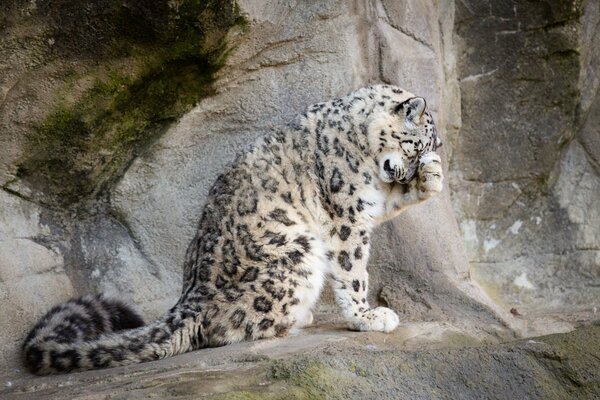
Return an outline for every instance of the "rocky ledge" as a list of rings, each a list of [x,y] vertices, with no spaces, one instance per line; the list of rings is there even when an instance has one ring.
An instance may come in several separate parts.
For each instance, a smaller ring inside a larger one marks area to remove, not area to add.
[[[409,324],[390,334],[349,332],[339,323],[321,322],[300,333],[286,338],[244,343],[213,349],[206,349],[155,362],[112,369],[46,377],[19,376],[16,380],[5,382],[0,397],[4,399],[152,399],[335,399],[358,398],[365,399],[455,399],[458,392],[461,399],[564,399],[568,398],[591,399],[600,397],[600,324],[588,324],[572,332],[501,343],[473,338],[438,323]]]

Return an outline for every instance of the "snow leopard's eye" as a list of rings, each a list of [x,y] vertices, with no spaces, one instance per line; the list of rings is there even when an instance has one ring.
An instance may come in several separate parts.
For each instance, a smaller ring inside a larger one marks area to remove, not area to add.
[[[401,147],[406,156],[411,159],[416,157],[418,154],[418,148],[415,144],[414,140],[411,139],[401,140],[400,145]]]

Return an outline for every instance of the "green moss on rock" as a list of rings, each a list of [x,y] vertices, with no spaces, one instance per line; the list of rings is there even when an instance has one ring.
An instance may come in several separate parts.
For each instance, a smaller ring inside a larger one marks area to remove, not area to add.
[[[293,388],[302,399],[344,399],[344,390],[356,385],[367,372],[363,369],[358,368],[351,364],[347,369],[341,368],[334,368],[319,361],[312,359],[306,359],[305,358],[290,360],[275,360],[270,367],[269,376],[276,381],[286,381],[286,387]]]
[[[96,61],[100,66],[87,69],[73,79],[80,82],[91,81],[88,89],[70,99],[69,86],[65,84],[65,93],[58,93],[56,106],[34,127],[27,140],[28,148],[18,167],[17,177],[26,182],[47,202],[66,206],[103,193],[124,171],[134,158],[166,130],[168,126],[205,97],[212,94],[215,74],[222,65],[227,54],[226,34],[230,28],[243,21],[233,1],[180,0],[154,2],[149,6],[134,1],[136,7],[114,7],[108,4],[105,10],[106,32],[110,40],[99,43],[95,61],[85,60],[91,64]],[[86,44],[90,39],[87,35],[67,24],[65,31],[81,37]],[[147,25],[132,21],[143,16]]]

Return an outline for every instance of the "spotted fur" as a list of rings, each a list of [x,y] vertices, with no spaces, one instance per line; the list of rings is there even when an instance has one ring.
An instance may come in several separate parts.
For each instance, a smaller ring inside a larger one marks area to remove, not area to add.
[[[424,100],[393,86],[381,85],[358,90],[344,97],[313,105],[288,125],[267,135],[250,150],[237,158],[231,167],[217,179],[210,191],[197,232],[188,249],[183,270],[184,284],[180,300],[164,317],[148,325],[132,310],[120,302],[100,296],[72,300],[51,310],[32,330],[23,345],[25,363],[32,372],[39,374],[109,367],[158,359],[200,348],[284,335],[292,328],[312,323],[313,309],[325,281],[329,280],[351,330],[390,332],[400,322],[393,310],[383,307],[371,308],[367,301],[368,283],[367,265],[371,233],[375,226],[442,189],[442,170],[439,156],[434,152],[441,143]]]

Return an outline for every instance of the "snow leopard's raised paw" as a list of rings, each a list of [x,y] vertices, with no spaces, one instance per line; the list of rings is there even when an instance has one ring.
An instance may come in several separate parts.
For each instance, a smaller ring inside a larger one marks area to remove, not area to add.
[[[420,199],[426,199],[442,191],[443,187],[443,170],[440,157],[439,155],[433,152],[429,152],[421,157],[419,167],[418,194]]]

